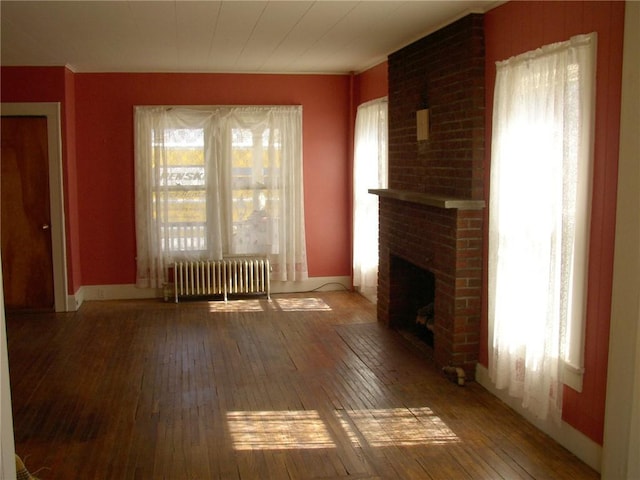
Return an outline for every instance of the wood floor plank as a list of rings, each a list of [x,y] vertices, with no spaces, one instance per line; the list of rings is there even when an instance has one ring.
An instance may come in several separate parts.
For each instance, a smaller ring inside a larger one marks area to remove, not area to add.
[[[376,308],[361,296],[343,291],[306,294],[274,295],[270,301],[260,298],[211,303],[204,301],[175,304],[152,300],[85,302],[78,312],[61,314],[11,314],[6,317],[16,448],[42,480],[81,478],[102,479],[180,480],[185,479],[468,479],[596,479],[599,475],[473,382],[459,388],[437,371],[428,351],[376,322]]]

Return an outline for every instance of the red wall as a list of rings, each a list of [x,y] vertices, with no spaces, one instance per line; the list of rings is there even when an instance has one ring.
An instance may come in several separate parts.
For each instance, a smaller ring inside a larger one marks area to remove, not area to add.
[[[62,153],[63,173],[65,189],[64,195],[65,207],[68,287],[70,292],[75,292],[81,285],[81,278],[77,229],[78,220],[75,205],[75,177],[74,173],[75,153],[75,130],[73,73],[64,67],[1,67],[1,102],[61,102]]]
[[[138,105],[169,104],[185,105],[244,104],[303,104],[303,139],[305,207],[308,262],[310,276],[350,275],[348,203],[347,135],[349,84],[349,76],[245,75],[223,74],[76,74],[77,169],[83,285],[133,283],[135,278],[134,167],[133,106]]]
[[[388,62],[385,61],[357,75],[356,79],[355,94],[355,107],[368,101],[383,97],[388,95]]]
[[[2,67],[1,88],[2,102],[63,102],[65,93],[65,67]]]
[[[585,347],[585,374],[582,394],[566,387],[564,392],[563,419],[598,443],[602,443],[603,431],[611,299],[617,178],[624,2],[541,2],[510,2],[488,12],[485,16],[486,78],[486,175],[489,171],[493,94],[495,79],[495,62],[553,42],[563,41],[574,35],[594,31],[598,33],[595,147],[589,267],[587,317]],[[487,338],[486,288],[483,319],[480,361],[486,366],[488,361]],[[485,193],[488,200],[488,187]]]
[[[67,256],[69,292],[74,293],[82,286],[82,275],[80,261],[79,236],[79,223],[77,185],[77,162],[76,139],[75,94],[75,75],[69,70],[65,68],[65,98],[64,107],[65,113],[64,142],[66,150],[63,156],[64,160],[65,184],[65,211],[67,238]]]
[[[130,284],[135,282],[135,250],[133,139],[133,106],[138,105],[169,104],[189,105],[228,104],[299,104],[303,106],[303,138],[305,209],[308,264],[310,276],[350,276],[350,154],[351,78],[345,75],[255,75],[217,74],[75,74],[63,67],[2,67],[2,102],[62,102],[63,164],[65,176],[65,212],[67,224],[67,251],[70,294],[84,285]]]

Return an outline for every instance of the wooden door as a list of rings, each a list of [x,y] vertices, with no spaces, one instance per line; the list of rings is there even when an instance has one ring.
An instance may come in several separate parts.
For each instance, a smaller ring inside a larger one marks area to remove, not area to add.
[[[1,139],[1,168],[0,197],[1,222],[0,229],[4,295],[6,308],[14,310],[53,310],[55,306],[50,215],[48,142],[46,117],[21,117],[3,116],[0,123]]]

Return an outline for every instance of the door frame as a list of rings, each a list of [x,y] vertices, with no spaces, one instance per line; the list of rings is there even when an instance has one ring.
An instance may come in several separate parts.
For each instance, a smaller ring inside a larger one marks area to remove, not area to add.
[[[0,116],[43,116],[47,118],[47,123],[50,205],[54,294],[55,302],[55,312],[69,311],[67,302],[68,296],[65,225],[64,206],[61,125],[60,102],[37,102],[35,103],[0,103]]]
[[[640,23],[640,2],[626,2],[623,53],[618,182],[612,301],[610,323],[604,429],[601,472],[603,479],[640,478],[640,459],[637,454],[640,449],[640,292],[639,284],[640,274],[637,268],[640,258],[638,243],[640,236],[640,221],[638,217],[640,168],[639,162],[640,146],[637,135],[640,77],[637,72],[640,65],[637,49],[640,34],[637,27]]]

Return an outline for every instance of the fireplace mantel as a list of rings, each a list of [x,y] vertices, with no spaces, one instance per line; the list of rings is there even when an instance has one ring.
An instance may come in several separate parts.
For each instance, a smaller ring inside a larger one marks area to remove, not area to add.
[[[446,209],[475,210],[481,210],[485,208],[485,201],[447,197],[443,196],[405,190],[391,189],[369,189],[368,192],[379,196],[379,197],[386,198],[435,207]]]

